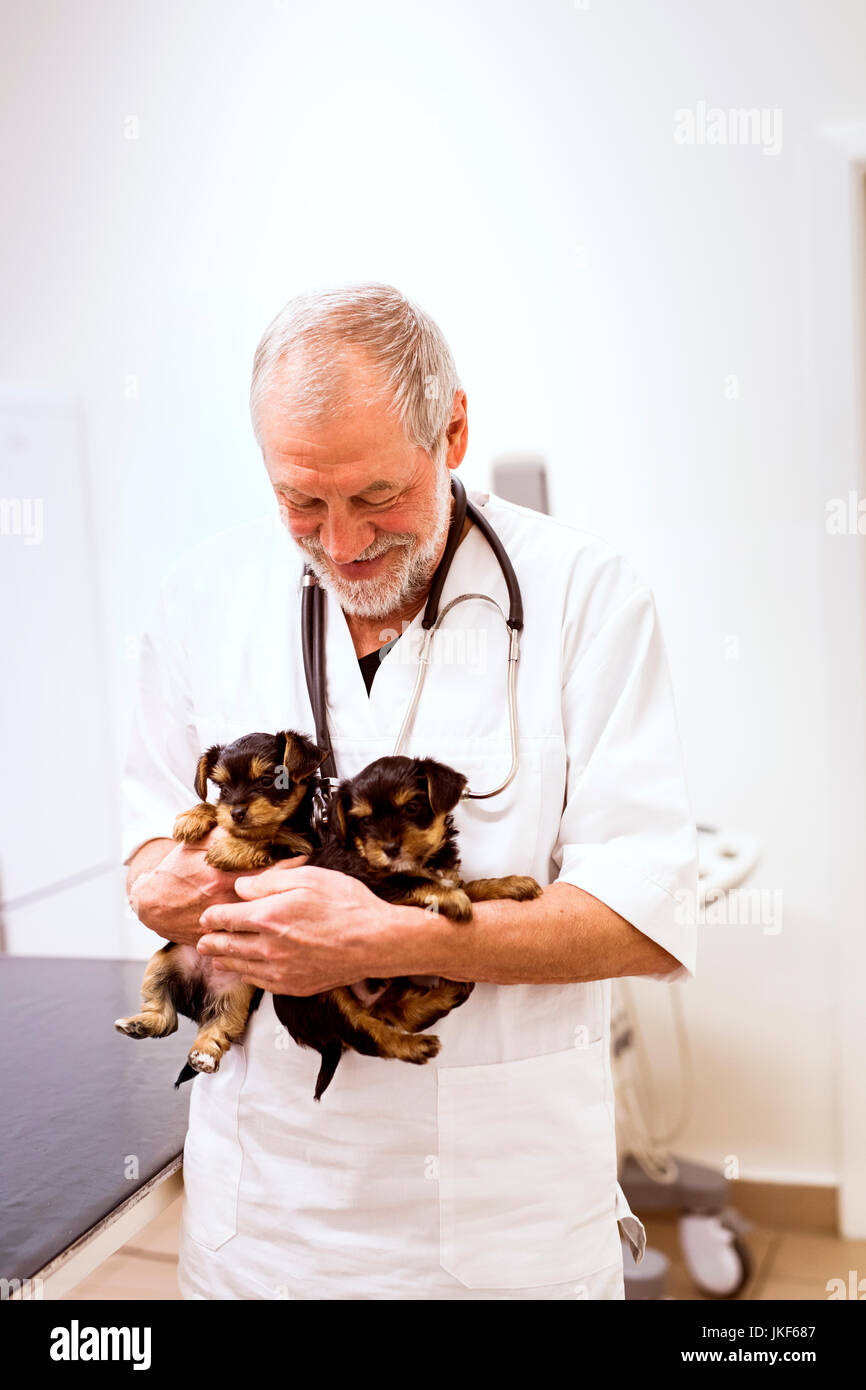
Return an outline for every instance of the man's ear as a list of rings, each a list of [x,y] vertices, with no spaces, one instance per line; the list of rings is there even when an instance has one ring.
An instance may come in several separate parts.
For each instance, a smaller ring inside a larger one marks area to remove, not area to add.
[[[312,775],[327,757],[330,750],[323,750],[305,736],[291,730],[284,730],[277,736],[282,748],[282,765],[286,766],[289,775],[296,780],[301,780]]]
[[[420,772],[426,778],[428,799],[431,807],[436,815],[451,811],[458,803],[464,789],[468,784],[467,777],[450,767],[429,758],[421,761]]]
[[[213,745],[199,758],[194,784],[194,788],[201,802],[207,802],[207,784],[223,750],[223,745]]]

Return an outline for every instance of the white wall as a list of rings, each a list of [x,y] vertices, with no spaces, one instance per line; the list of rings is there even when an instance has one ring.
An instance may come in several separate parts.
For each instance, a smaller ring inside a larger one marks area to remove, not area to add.
[[[816,131],[824,121],[866,117],[863,69],[866,9],[858,0],[663,0],[596,0],[363,5],[89,0],[77,6],[38,0],[8,15],[0,106],[15,135],[2,157],[3,188],[14,191],[14,217],[3,219],[2,376],[80,391],[87,413],[102,565],[110,587],[114,686],[121,733],[135,637],[164,563],[195,537],[262,511],[269,501],[245,412],[250,357],[262,327],[292,292],[317,283],[376,277],[397,283],[435,313],[451,341],[470,396],[469,482],[484,485],[491,456],[525,447],[548,457],[553,509],[597,529],[630,553],[655,590],[667,634],[695,808],[700,818],[756,831],[767,847],[753,883],[784,892],[784,930],[706,928],[698,979],[685,993],[698,1074],[697,1103],[681,1149],[713,1163],[737,1153],[743,1174],[830,1180],[839,1170],[834,1124],[833,931],[859,931],[859,920],[828,921],[828,853],[835,809],[825,755],[836,699],[821,670],[825,502],[848,478],[813,430],[814,386],[823,345],[812,333],[811,195]],[[698,104],[782,109],[782,151],[675,144],[674,110]],[[642,984],[647,1026],[665,1059],[665,992]]]

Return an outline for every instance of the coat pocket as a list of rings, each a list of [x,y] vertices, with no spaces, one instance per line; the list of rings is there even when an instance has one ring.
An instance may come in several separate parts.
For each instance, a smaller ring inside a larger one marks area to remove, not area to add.
[[[198,1077],[192,1084],[188,1128],[184,1149],[183,1170],[185,1194],[184,1226],[186,1234],[197,1243],[211,1250],[217,1250],[237,1233],[239,1191],[243,1156],[238,1133],[239,1098],[246,1072],[246,1056],[244,1047],[235,1042],[224,1056],[216,1075]]]
[[[438,1069],[440,1264],[467,1288],[529,1288],[582,1279],[622,1257],[616,1218],[617,1190],[616,1148],[612,1106],[605,1099],[603,1039],[581,1047],[506,1063]]]

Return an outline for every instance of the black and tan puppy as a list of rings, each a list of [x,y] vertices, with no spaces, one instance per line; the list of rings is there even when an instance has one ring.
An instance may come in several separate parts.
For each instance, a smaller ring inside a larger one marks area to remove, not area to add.
[[[533,878],[516,876],[463,882],[452,814],[467,783],[464,775],[432,759],[417,760],[399,756],[381,758],[339,786],[329,809],[327,837],[321,848],[314,851],[308,863],[357,877],[386,902],[421,906],[462,923],[472,918],[472,902],[496,898],[524,900],[538,896],[542,890]],[[441,1044],[436,1036],[416,1036],[467,1000],[475,985],[445,980],[427,990],[402,977],[390,981],[366,980],[360,999],[354,989],[343,986],[311,997],[274,996],[275,1013],[297,1043],[318,1050],[323,1059],[314,1090],[318,1102],[334,1076],[343,1051],[349,1047],[363,1054],[423,1064],[438,1054]]]
[[[195,844],[217,825],[228,833],[208,848],[204,859],[212,866],[229,872],[265,867],[279,859],[311,852],[315,837],[311,829],[313,774],[326,755],[304,736],[289,730],[277,734],[251,733],[226,746],[215,745],[200,757],[194,784],[200,803],[176,819],[173,838]],[[201,1025],[176,1086],[199,1072],[215,1073],[225,1052],[244,1031],[256,989],[231,975],[216,979],[209,959],[201,956],[195,947],[169,943],[151,958],[142,985],[143,1010],[137,1015],[115,1021],[115,1028],[134,1038],[167,1036],[176,1030],[179,1013]],[[207,801],[209,779],[221,789],[216,806]]]

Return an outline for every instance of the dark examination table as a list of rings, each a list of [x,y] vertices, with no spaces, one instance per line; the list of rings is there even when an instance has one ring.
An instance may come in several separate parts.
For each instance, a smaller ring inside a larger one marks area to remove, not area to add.
[[[175,1199],[182,1190],[181,1164],[191,1087],[172,1088],[195,1033],[195,1025],[182,1019],[178,1033],[167,1039],[133,1041],[114,1030],[113,1019],[137,1011],[145,962],[0,956],[0,1041],[3,1077],[2,1120],[2,1193],[0,1197],[0,1278],[5,1297],[61,1298]]]

